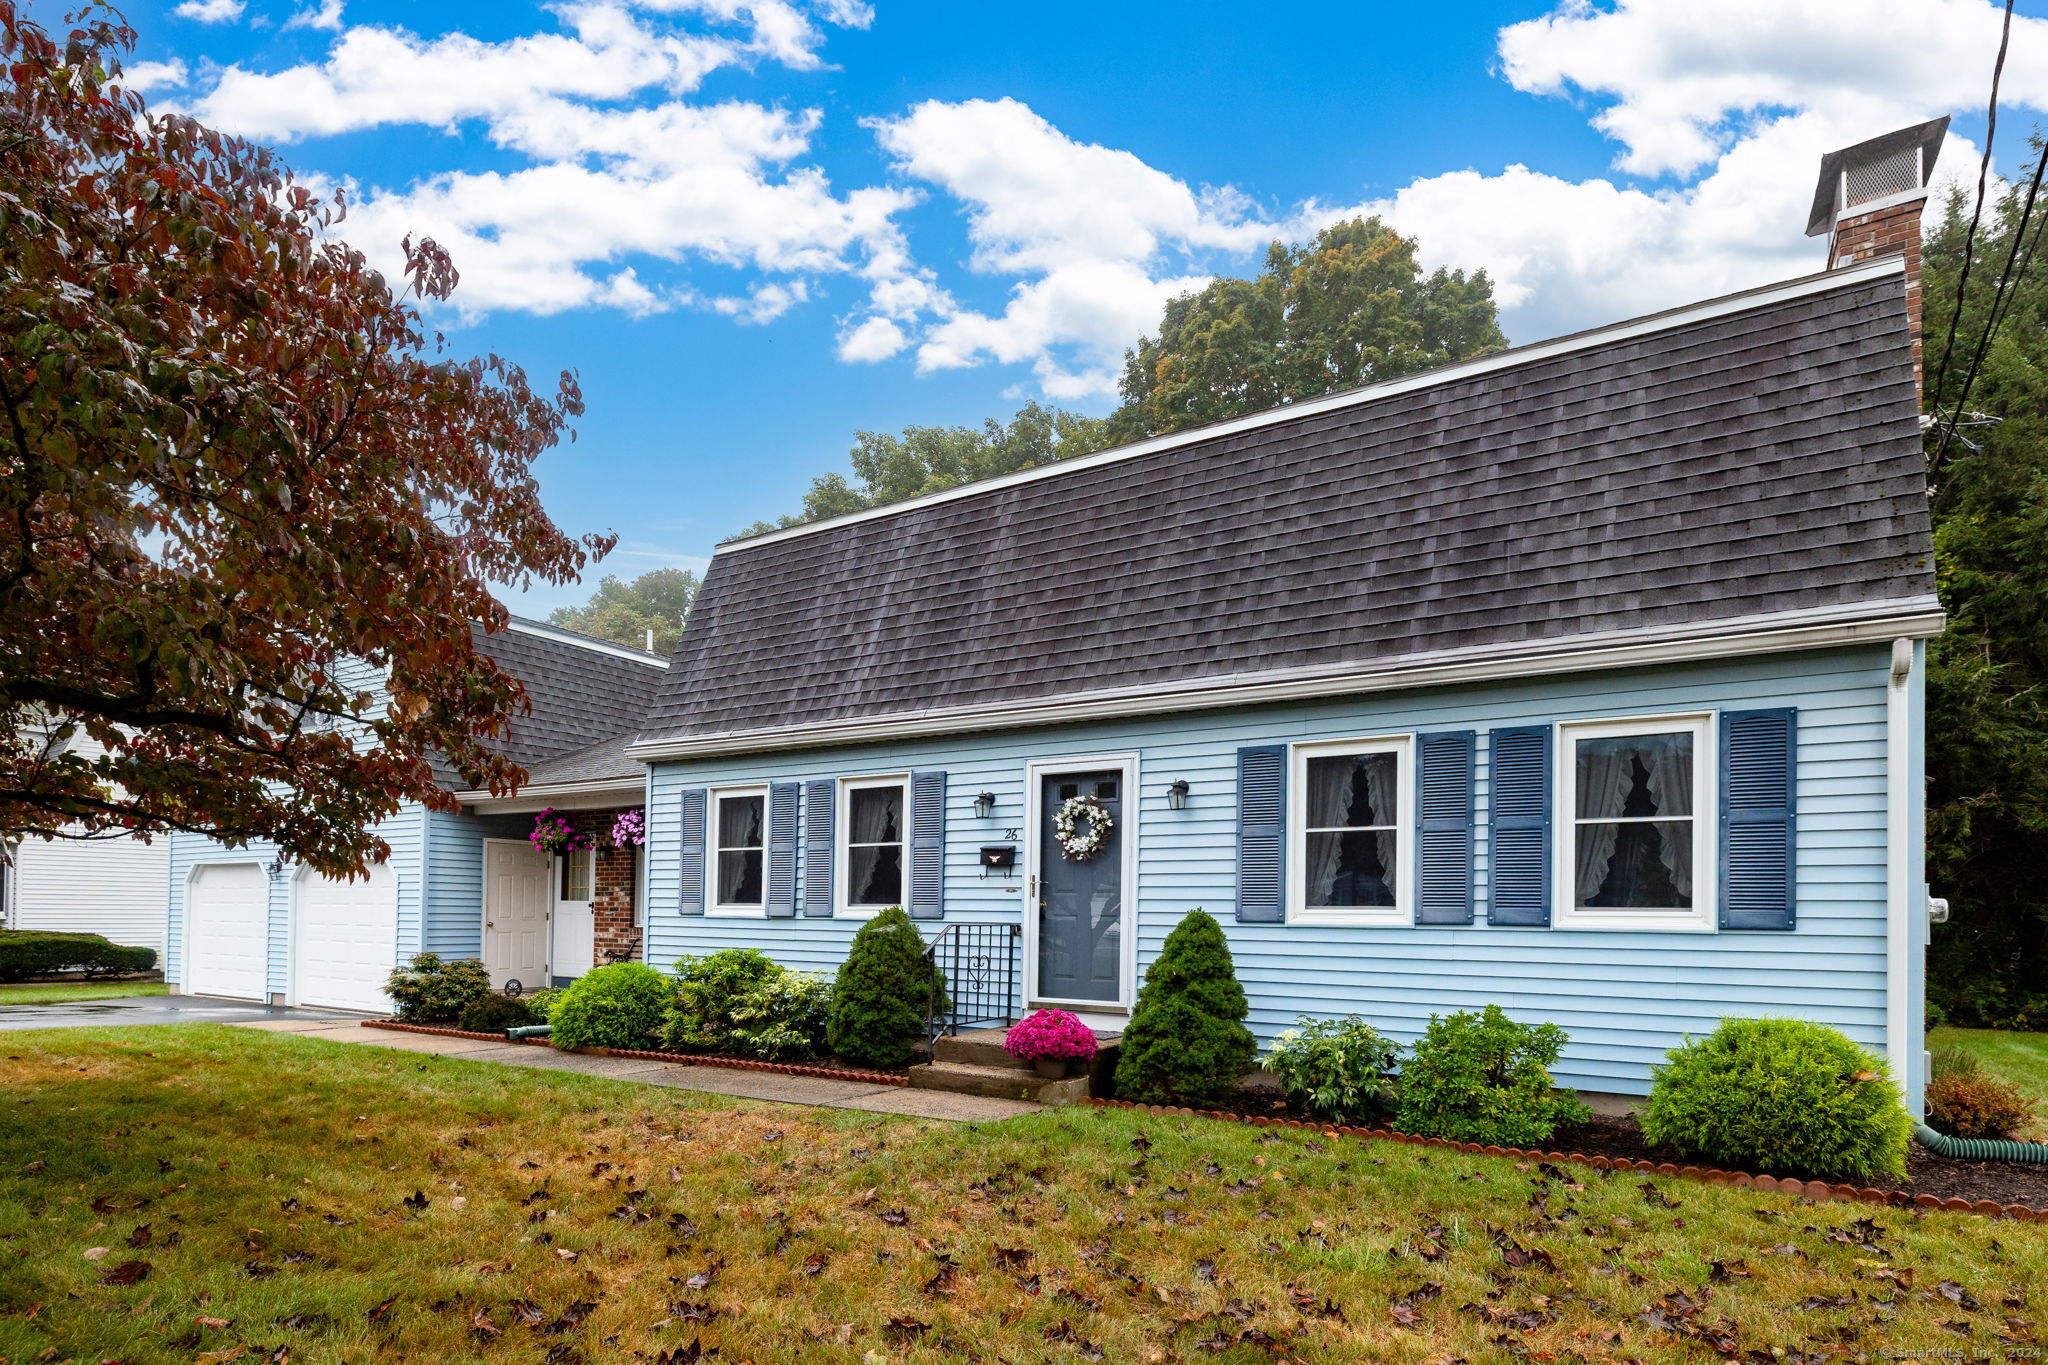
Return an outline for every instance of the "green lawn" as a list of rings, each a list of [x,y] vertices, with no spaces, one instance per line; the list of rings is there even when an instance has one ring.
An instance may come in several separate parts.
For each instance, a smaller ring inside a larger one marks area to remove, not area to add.
[[[1933,1051],[1956,1047],[1972,1056],[1984,1072],[2019,1088],[2036,1100],[2036,1122],[2022,1135],[2033,1140],[2048,1141],[2048,1033],[2036,1033],[1942,1027],[1929,1031],[1928,1046]]]
[[[39,1005],[121,998],[130,998],[165,995],[168,989],[163,982],[100,982],[48,983],[0,983],[0,1005]]]
[[[1886,1348],[1996,1356],[2033,1329],[2048,1282],[2048,1226],[1822,1204],[1782,1196],[1123,1112],[1066,1109],[976,1128],[840,1111],[798,1109],[207,1024],[21,1033],[0,1036],[0,1357],[9,1362],[380,1361],[674,1361],[767,1362],[1291,1362],[1556,1360],[1705,1362],[1727,1357],[1807,1363]]]

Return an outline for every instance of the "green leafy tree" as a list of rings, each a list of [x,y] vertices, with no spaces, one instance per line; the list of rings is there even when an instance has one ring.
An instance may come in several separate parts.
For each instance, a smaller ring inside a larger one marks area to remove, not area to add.
[[[59,38],[0,0],[0,832],[67,838],[193,830],[238,846],[262,838],[323,873],[350,874],[389,854],[375,827],[408,801],[454,810],[431,765],[445,755],[467,788],[503,791],[525,774],[490,746],[523,704],[523,689],[473,644],[472,622],[503,627],[493,583],[570,582],[610,538],[568,538],[546,517],[530,467],[583,409],[572,375],[544,396],[508,361],[449,357],[404,294],[447,297],[457,272],[432,241],[405,242],[405,277],[396,287],[334,234],[340,217],[266,150],[148,107],[119,74],[135,34],[97,7]],[[383,688],[365,686],[365,664],[385,677]]]
[[[1118,1095],[1147,1103],[1202,1104],[1217,1102],[1235,1092],[1257,1056],[1255,1039],[1243,1022],[1250,1011],[1222,929],[1214,918],[1200,909],[1190,912],[1167,937],[1147,972],[1121,1044],[1115,1080]]]
[[[604,575],[591,599],[583,606],[557,608],[548,617],[549,623],[620,643],[665,654],[674,652],[700,583],[695,572],[666,566],[646,572],[628,583],[615,575]]]
[[[835,472],[815,479],[799,513],[748,528],[748,535],[815,521],[1197,425],[1402,375],[1504,347],[1487,274],[1439,269],[1425,276],[1416,260],[1416,244],[1373,218],[1336,223],[1302,245],[1271,244],[1262,273],[1251,279],[1225,277],[1169,302],[1157,336],[1140,339],[1126,355],[1119,409],[1099,420],[1032,402],[1005,424],[991,419],[979,427],[907,427],[899,434],[860,432],[852,454],[853,478]]]
[[[1142,339],[1127,355],[1121,386],[1123,405],[1109,421],[1118,442],[1169,432],[1400,376],[1504,347],[1486,271],[1438,270],[1425,276],[1416,259],[1416,243],[1371,217],[1335,223],[1301,246],[1272,243],[1262,273],[1251,279],[1222,278],[1168,303],[1158,335]]]
[[[2048,196],[2038,206],[1995,337],[1979,354],[1995,291],[2018,231],[2023,189],[1987,206],[1952,356],[1946,341],[1964,255],[1969,202],[1951,195],[1925,243],[1924,284],[1929,411],[1944,419],[1955,410],[1972,362],[1979,368],[1960,424],[1931,476],[1938,584],[1950,625],[1928,648],[1929,879],[1956,907],[1950,923],[1936,926],[1928,960],[1931,1002],[1955,1022],[2048,1029],[2048,693],[2048,253],[2035,251],[2048,210]],[[1941,421],[1927,435],[1930,462],[1942,446]]]
[[[911,1061],[914,1043],[925,1027],[928,1003],[942,1007],[946,1001],[941,980],[933,1000],[934,972],[924,958],[926,943],[911,919],[901,908],[891,907],[874,916],[857,932],[833,983],[827,1033],[832,1050],[846,1060],[874,1067],[895,1068]]]

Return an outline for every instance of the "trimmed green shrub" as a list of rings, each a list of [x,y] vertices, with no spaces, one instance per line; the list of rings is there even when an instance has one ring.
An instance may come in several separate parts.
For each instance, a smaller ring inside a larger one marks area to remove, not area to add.
[[[1480,1013],[1463,1012],[1434,1017],[1402,1072],[1397,1127],[1412,1134],[1480,1144],[1524,1147],[1547,1140],[1556,1129],[1587,1120],[1591,1114],[1572,1091],[1555,1088],[1550,1074],[1569,1038],[1557,1024],[1522,1024],[1510,1019],[1500,1007],[1491,1004]]]
[[[646,1049],[654,1044],[651,1036],[660,1026],[673,998],[673,984],[664,974],[642,963],[624,962],[598,967],[566,987],[550,1013],[551,1041],[562,1047],[603,1047],[619,1049]]]
[[[750,948],[729,948],[701,957],[685,956],[675,964],[674,998],[661,1027],[662,1047],[675,1051],[722,1051],[735,1047],[732,1025],[735,1007],[750,991],[783,974],[784,969],[766,954]]]
[[[499,1033],[510,1028],[538,1022],[529,1002],[493,992],[470,1003],[459,1016],[458,1027],[466,1031]]]
[[[417,1023],[454,1024],[471,1004],[493,993],[485,964],[475,959],[443,959],[433,952],[414,955],[406,967],[392,969],[385,989],[395,1003],[399,1019]]]
[[[1981,1073],[1959,1074],[1940,1075],[1926,1087],[1927,1123],[1937,1131],[1953,1137],[1971,1139],[2015,1139],[2033,1118],[2033,1101],[2014,1086]]]
[[[923,959],[927,945],[912,920],[900,907],[892,907],[871,918],[855,936],[832,987],[827,1036],[831,1049],[844,1059],[870,1067],[895,1068],[907,1064],[926,1025],[928,1002],[936,985],[938,1007],[945,1006],[944,979]]]
[[[1725,1019],[1713,1034],[1672,1049],[1654,1075],[1650,1096],[1639,1117],[1647,1141],[1731,1167],[1842,1179],[1887,1175],[1903,1177],[1912,1121],[1883,1060],[1830,1027],[1795,1019]]]
[[[1306,1015],[1276,1037],[1265,1064],[1293,1103],[1304,1110],[1346,1124],[1365,1124],[1391,1114],[1398,1101],[1399,1045],[1386,1038],[1356,1014],[1340,1019],[1317,1019]]]
[[[563,994],[565,988],[547,987],[532,992],[522,997],[534,1016],[534,1023],[546,1023],[550,1021],[553,1010]]]
[[[734,1050],[751,1057],[780,1062],[800,1062],[814,1058],[823,1053],[832,998],[832,984],[820,974],[779,970],[739,997],[732,1007],[730,1034]]]
[[[35,977],[77,971],[90,978],[151,970],[157,963],[155,949],[115,944],[98,934],[27,930],[0,930],[0,981],[20,981]]]
[[[1256,1041],[1244,1022],[1249,1010],[1221,925],[1202,909],[1190,912],[1166,938],[1158,957],[1149,966],[1121,1046],[1115,1077],[1116,1092],[1125,1098],[1148,1103],[1196,1104],[1216,1102],[1234,1093],[1256,1058]]]

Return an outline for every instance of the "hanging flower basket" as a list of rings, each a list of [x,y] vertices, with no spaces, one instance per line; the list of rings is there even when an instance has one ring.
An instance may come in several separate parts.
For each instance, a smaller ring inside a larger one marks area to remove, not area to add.
[[[559,855],[580,852],[593,847],[593,841],[588,833],[576,827],[569,819],[552,808],[547,808],[536,815],[534,826],[528,837],[533,847],[549,855]]]
[[[1114,828],[1113,818],[1107,808],[1094,796],[1082,795],[1067,799],[1058,808],[1054,817],[1055,838],[1062,852],[1070,861],[1078,863],[1091,860],[1103,851]]]
[[[635,808],[621,813],[616,817],[609,834],[609,847],[616,849],[644,846],[645,840],[644,812],[642,808]]]

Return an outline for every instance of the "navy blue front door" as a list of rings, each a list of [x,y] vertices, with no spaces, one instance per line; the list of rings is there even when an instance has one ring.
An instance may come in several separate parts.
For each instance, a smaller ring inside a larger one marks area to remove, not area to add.
[[[1041,780],[1039,820],[1040,828],[1038,892],[1037,996],[1052,1001],[1119,1001],[1124,924],[1122,773],[1108,771],[1050,775]],[[1101,849],[1081,862],[1070,858],[1060,846],[1054,820],[1064,801],[1081,796],[1092,797],[1109,814],[1113,829]]]

